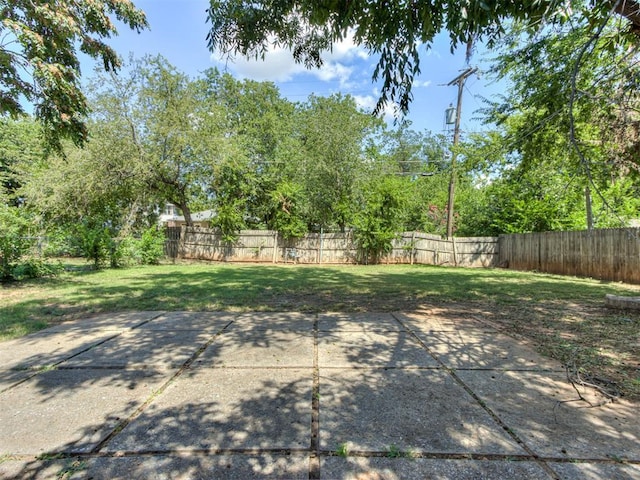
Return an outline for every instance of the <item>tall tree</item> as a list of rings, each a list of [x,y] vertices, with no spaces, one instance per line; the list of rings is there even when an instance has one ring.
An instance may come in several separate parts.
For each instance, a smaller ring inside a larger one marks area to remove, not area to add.
[[[231,216],[237,220],[243,219],[242,224],[281,230],[284,212],[275,200],[281,193],[298,191],[299,184],[294,185],[295,173],[301,157],[301,146],[296,131],[295,105],[282,97],[277,87],[272,82],[258,82],[246,79],[241,81],[212,69],[206,72],[203,79],[211,95],[223,108],[231,130],[246,156],[246,160],[227,165],[227,174],[219,177],[220,182],[216,186],[216,204],[226,204],[224,211],[230,214],[228,195],[221,192],[235,192],[235,209],[240,208],[244,211]],[[237,174],[231,175],[231,170]],[[227,182],[241,182],[232,184]]]
[[[117,148],[124,145],[112,142],[115,136],[107,131],[110,126],[90,123],[89,128],[92,138],[82,149],[66,141],[63,145],[63,154],[51,154],[45,159],[23,167],[24,173],[24,184],[20,191],[25,197],[27,207],[38,214],[46,226],[72,226],[76,224],[87,223],[98,226],[108,226],[114,236],[126,233],[137,226],[146,226],[143,216],[149,212],[148,193],[132,171],[130,161],[126,150]]]
[[[193,208],[203,208],[210,205],[215,193],[211,188],[214,184],[217,166],[230,157],[242,155],[232,131],[228,129],[228,123],[223,109],[207,91],[205,81],[191,79],[175,69],[162,57],[148,57],[132,64],[126,76],[103,78],[98,83],[94,110],[96,118],[103,119],[112,126],[108,133],[114,136],[114,142],[126,142],[124,150],[128,153],[132,171],[143,181],[146,188],[165,201],[169,201],[181,209],[188,225],[192,225],[191,212]]]
[[[61,137],[68,136],[77,143],[85,142],[87,134],[84,118],[88,112],[87,100],[81,89],[78,50],[101,61],[106,71],[115,71],[120,65],[117,55],[103,40],[118,34],[112,16],[138,32],[148,26],[144,13],[135,7],[130,0],[91,0],[59,1],[5,0],[0,3],[0,114],[8,113],[14,116],[23,112],[22,99],[35,104],[35,115],[43,122],[47,137],[58,146]]]
[[[302,141],[304,157],[298,171],[308,199],[312,215],[308,220],[311,225],[317,227],[338,227],[342,229],[350,223],[353,212],[354,191],[356,183],[365,171],[366,163],[364,156],[364,141],[371,129],[377,125],[370,116],[358,110],[353,97],[337,94],[330,97],[317,97],[312,95],[302,107],[299,122],[299,134]]]
[[[608,204],[606,191],[615,183],[627,176],[637,179],[640,168],[636,153],[640,144],[640,118],[637,113],[640,99],[637,92],[638,56],[633,43],[620,38],[618,20],[612,19],[604,24],[592,26],[580,24],[580,18],[570,17],[565,24],[541,30],[534,35],[528,35],[520,28],[516,26],[500,51],[494,69],[495,75],[510,80],[511,86],[506,95],[486,110],[489,120],[504,126],[507,133],[505,141],[510,151],[516,153],[524,168],[536,169],[540,165],[548,165],[554,160],[554,170],[570,171],[578,179],[572,183],[584,189],[586,222],[589,228],[598,223],[591,205],[596,200]],[[616,216],[612,203],[609,214]]]
[[[19,120],[13,120],[5,118],[0,118],[0,193],[4,194],[7,202],[15,206],[21,203],[19,190],[23,182],[21,173],[25,166],[36,162],[44,157],[45,151],[41,128],[33,119],[26,117]]]

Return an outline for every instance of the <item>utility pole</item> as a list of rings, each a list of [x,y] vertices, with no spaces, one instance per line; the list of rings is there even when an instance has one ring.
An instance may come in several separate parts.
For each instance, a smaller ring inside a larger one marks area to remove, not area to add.
[[[447,238],[451,239],[453,235],[454,203],[456,180],[456,158],[457,156],[456,147],[459,141],[460,131],[460,124],[463,89],[466,79],[477,71],[477,68],[468,68],[453,80],[447,84],[447,86],[458,85],[457,103],[456,112],[452,153],[451,162],[451,174],[449,186],[447,225]]]

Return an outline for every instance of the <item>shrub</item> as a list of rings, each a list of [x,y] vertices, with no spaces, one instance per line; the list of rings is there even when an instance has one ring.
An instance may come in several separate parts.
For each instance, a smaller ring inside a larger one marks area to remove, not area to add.
[[[111,268],[120,268],[129,266],[135,263],[139,263],[137,255],[137,244],[136,240],[130,237],[123,237],[125,238],[111,239],[108,245],[109,251],[109,261]]]
[[[354,219],[354,239],[358,247],[362,263],[378,263],[383,256],[392,250],[393,241],[397,236],[402,227],[402,212],[405,201],[404,192],[401,185],[397,180],[391,178],[372,184],[365,193],[365,202],[361,211],[357,212]]]
[[[61,263],[49,263],[40,258],[33,257],[27,259],[14,267],[12,274],[13,278],[17,280],[21,280],[31,278],[39,278],[58,275],[64,268]]]
[[[80,245],[75,236],[68,228],[59,227],[47,232],[47,237],[43,255],[46,257],[78,257],[82,256],[82,252]]]
[[[75,231],[79,248],[82,256],[93,262],[95,269],[103,268],[109,258],[113,264],[115,250],[116,246],[113,241],[110,234],[109,228],[103,225],[98,225],[90,221],[84,221],[77,225]]]
[[[155,227],[151,227],[143,232],[141,237],[137,242],[136,249],[136,257],[140,263],[154,265],[159,263],[164,256],[165,232]]]

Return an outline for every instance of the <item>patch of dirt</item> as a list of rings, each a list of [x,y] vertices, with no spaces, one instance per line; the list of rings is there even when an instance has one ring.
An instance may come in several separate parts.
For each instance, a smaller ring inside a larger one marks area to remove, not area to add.
[[[482,315],[479,319],[485,321],[506,334],[528,343],[542,354],[560,361],[565,365],[572,376],[596,385],[610,395],[623,397],[632,401],[640,401],[640,312],[610,310],[604,307],[555,303],[551,305],[534,304],[530,305],[494,307],[490,313]]]

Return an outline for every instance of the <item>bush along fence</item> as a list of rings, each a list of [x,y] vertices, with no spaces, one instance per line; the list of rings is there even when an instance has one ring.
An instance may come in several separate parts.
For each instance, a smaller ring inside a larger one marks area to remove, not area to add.
[[[292,239],[281,238],[276,231],[258,230],[246,230],[241,232],[235,242],[229,243],[224,241],[221,233],[217,230],[183,226],[167,228],[165,252],[168,257],[175,258],[220,261],[319,264],[351,264],[362,263],[363,257],[356,244],[352,232],[311,233],[302,238]],[[448,241],[438,236],[417,232],[405,232],[394,241],[392,250],[380,259],[380,263],[393,263],[443,265],[474,267],[492,267],[498,265],[498,237],[457,238]]]

